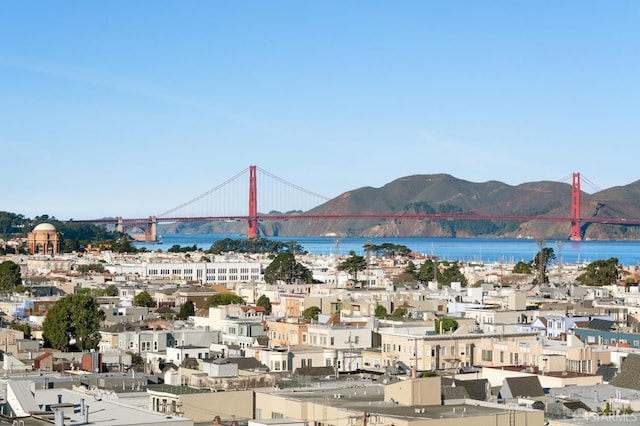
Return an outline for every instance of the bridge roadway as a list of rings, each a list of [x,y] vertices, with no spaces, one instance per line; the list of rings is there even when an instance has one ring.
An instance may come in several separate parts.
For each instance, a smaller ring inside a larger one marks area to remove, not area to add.
[[[145,240],[150,241],[155,241],[157,237],[156,230],[156,223],[231,221],[250,221],[295,220],[334,220],[357,219],[390,219],[413,220],[474,220],[531,221],[580,223],[581,225],[598,223],[603,224],[631,226],[640,226],[640,219],[624,219],[593,217],[576,219],[569,217],[547,216],[527,216],[511,215],[505,216],[466,214],[460,213],[418,214],[398,213],[380,213],[376,214],[344,214],[338,215],[316,214],[259,214],[255,216],[241,215],[184,217],[157,217],[153,216],[145,218],[109,218],[85,220],[72,220],[79,223],[108,224],[116,225],[118,231],[125,232],[134,228],[138,228],[145,231]]]

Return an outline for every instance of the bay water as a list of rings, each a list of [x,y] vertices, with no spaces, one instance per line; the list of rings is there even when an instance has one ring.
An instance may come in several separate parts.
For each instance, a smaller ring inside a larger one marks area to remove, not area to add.
[[[351,250],[359,255],[366,255],[364,246],[368,244],[379,245],[386,243],[406,246],[415,253],[434,255],[443,260],[454,261],[493,263],[515,263],[519,261],[530,262],[542,246],[534,239],[438,238],[406,237],[385,237],[377,238],[355,237],[300,237],[288,236],[286,237],[268,237],[269,240],[285,242],[295,241],[307,252],[319,255],[348,255]],[[544,247],[552,248],[556,256],[555,262],[564,264],[587,263],[601,259],[605,260],[614,257],[618,259],[621,265],[636,266],[640,261],[640,241],[561,241],[549,240],[544,242]],[[139,242],[134,243],[137,248],[143,247],[153,251],[160,249],[165,251],[175,245],[191,247],[195,245],[198,249],[207,250],[217,241],[225,238],[240,239],[247,237],[239,234],[167,234],[162,236],[159,243]]]

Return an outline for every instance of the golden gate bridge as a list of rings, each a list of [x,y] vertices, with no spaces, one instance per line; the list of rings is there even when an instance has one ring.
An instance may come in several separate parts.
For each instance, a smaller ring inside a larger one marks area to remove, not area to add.
[[[264,177],[268,178],[267,182],[274,182],[288,187],[305,196],[307,205],[311,199],[311,208],[329,200],[329,198],[304,189],[253,165],[216,187],[176,207],[157,215],[141,218],[126,218],[120,217],[83,220],[74,220],[74,222],[113,225],[118,232],[140,231],[144,234],[143,240],[153,242],[158,240],[157,224],[163,223],[211,222],[230,221],[243,221],[247,223],[247,238],[258,238],[258,223],[266,221],[370,219],[427,220],[435,221],[442,220],[531,221],[570,223],[570,240],[581,240],[583,236],[583,226],[595,223],[628,226],[640,226],[640,219],[597,217],[581,217],[581,186],[580,173],[572,173],[570,215],[566,217],[562,216],[531,215],[485,215],[468,212],[434,213],[397,213],[389,212],[357,213],[341,213],[337,214],[317,213],[305,212],[299,209],[291,209],[285,214],[274,208],[266,208],[272,213],[260,213],[258,209],[258,172]],[[226,192],[226,195],[216,198],[215,203],[218,209],[228,208],[226,203],[220,202],[220,198],[231,198],[235,200],[237,213],[221,214],[207,214],[188,212],[189,207],[197,205],[211,195]],[[245,212],[239,212],[237,202],[244,203]],[[248,171],[248,192],[246,184],[246,175]],[[272,205],[274,200],[265,197]],[[242,188],[236,187],[240,181]]]

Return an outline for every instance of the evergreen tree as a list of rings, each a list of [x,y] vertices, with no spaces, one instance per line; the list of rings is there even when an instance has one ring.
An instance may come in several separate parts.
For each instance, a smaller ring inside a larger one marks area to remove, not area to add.
[[[349,253],[349,257],[338,265],[338,271],[346,271],[349,275],[353,276],[353,281],[357,283],[358,281],[357,277],[359,272],[365,269],[367,265],[366,260],[363,256],[357,255],[352,249]]]
[[[20,266],[12,261],[8,260],[0,263],[0,291],[6,293],[11,293],[14,289],[22,284],[22,279],[21,275]]]
[[[181,305],[177,318],[181,320],[185,320],[189,318],[190,316],[194,316],[195,314],[195,306],[194,304],[191,300],[187,300],[184,304]]]
[[[256,302],[256,306],[259,306],[264,307],[266,315],[270,315],[272,311],[272,305],[269,298],[265,295],[261,295]]]
[[[620,273],[617,258],[610,258],[606,260],[597,260],[587,265],[585,271],[575,279],[585,285],[592,286],[601,286],[615,284],[620,278]]]

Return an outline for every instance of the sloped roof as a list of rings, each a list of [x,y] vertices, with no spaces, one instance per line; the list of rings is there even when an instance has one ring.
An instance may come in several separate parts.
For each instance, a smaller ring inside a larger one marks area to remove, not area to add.
[[[503,386],[506,385],[512,397],[533,397],[544,396],[544,392],[537,376],[527,376],[523,377],[515,377],[505,378]],[[503,395],[504,398],[506,395]]]
[[[138,328],[143,329],[148,329],[145,327],[141,327],[131,323],[117,323],[110,326],[104,327],[99,330],[107,333],[119,333],[127,331],[134,331]]]
[[[483,401],[488,400],[489,395],[486,394],[491,391],[489,382],[487,379],[465,380],[461,380],[442,377],[441,381],[443,389],[448,388],[463,388],[467,398]]]
[[[322,377],[336,374],[333,367],[321,366],[323,367],[310,367],[298,368],[294,371],[294,375],[314,377]]]
[[[587,326],[587,328],[592,329],[604,331],[610,331],[613,327],[614,321],[601,319],[592,319]]]
[[[630,354],[625,358],[624,358],[621,364],[621,372],[611,379],[609,383],[612,385],[629,389],[640,390],[640,380],[637,379],[640,375],[640,355],[636,354]]]
[[[260,362],[256,358],[250,357],[242,357],[238,358],[227,358],[227,362],[238,365],[238,370],[262,370],[267,371],[268,367]]]

